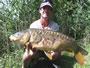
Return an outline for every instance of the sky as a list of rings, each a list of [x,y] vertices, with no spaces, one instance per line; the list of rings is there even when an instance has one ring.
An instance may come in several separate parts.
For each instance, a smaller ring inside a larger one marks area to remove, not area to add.
[[[6,8],[7,7],[9,7],[9,4],[8,6],[6,1],[9,1],[7,0],[0,0],[0,8],[2,8],[5,3]],[[3,3],[4,3],[4,4],[3,5]]]
[[[0,0],[0,8],[4,7],[3,6],[3,5],[2,2],[1,4],[2,0]]]

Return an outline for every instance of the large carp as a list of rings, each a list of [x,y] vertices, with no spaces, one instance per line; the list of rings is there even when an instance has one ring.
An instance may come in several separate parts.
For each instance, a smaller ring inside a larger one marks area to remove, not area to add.
[[[17,42],[16,41],[20,43],[25,45],[26,48],[27,46],[28,52],[30,50],[28,46],[28,44],[31,44],[33,48],[36,48],[37,50],[41,50],[45,52],[45,54],[49,57],[47,58],[52,59],[51,52],[55,50],[67,51],[70,52],[74,53],[76,59],[80,65],[83,65],[84,61],[84,56],[82,55],[87,55],[88,53],[88,52],[79,46],[77,44],[75,40],[74,39],[67,36],[61,33],[52,31],[50,30],[36,29],[32,29],[34,28],[30,29],[32,28],[28,29],[18,32],[14,34],[9,37],[11,41]]]

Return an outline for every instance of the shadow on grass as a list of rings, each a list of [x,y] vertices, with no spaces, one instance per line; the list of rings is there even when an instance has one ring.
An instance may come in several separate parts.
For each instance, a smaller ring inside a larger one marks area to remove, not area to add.
[[[75,58],[74,57],[66,56],[59,56],[61,57],[56,60],[51,62],[53,63],[49,62],[51,61],[46,60],[40,61],[35,65],[34,66],[33,68],[55,68],[52,64],[52,63],[57,65],[61,68],[73,68],[75,63],[77,62]]]
[[[61,57],[52,63],[54,63],[58,65],[62,68],[74,68],[74,64],[77,62],[75,58],[76,57],[65,56],[67,55],[63,56],[59,56]]]

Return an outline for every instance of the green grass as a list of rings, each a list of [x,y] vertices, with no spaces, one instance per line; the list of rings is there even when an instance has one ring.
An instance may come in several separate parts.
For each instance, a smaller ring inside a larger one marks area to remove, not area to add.
[[[79,64],[76,60],[73,54],[72,53],[64,52],[63,51],[63,55],[59,57],[61,58],[57,59],[56,63],[62,67],[60,68],[90,68],[90,43],[87,48],[84,49],[88,51],[88,55],[86,56],[84,56],[84,60],[85,60],[83,65],[81,67]]]
[[[59,57],[55,63],[57,64],[62,68],[90,68],[90,44],[85,48],[89,53],[86,57],[85,55],[85,63],[81,66],[79,65],[75,58],[73,54],[68,52],[62,52],[62,56],[61,54],[60,59]],[[4,53],[2,57],[0,57],[0,68],[21,68],[22,62],[22,57],[24,52],[21,50],[16,50],[15,52],[11,52],[8,54]]]
[[[55,62],[62,67],[60,68],[89,68],[90,66],[90,53],[89,55],[85,57],[85,61],[83,65],[81,66],[79,65],[75,58],[75,57],[68,56],[66,55],[60,56],[60,59],[59,59]]]
[[[21,68],[22,60],[23,52],[19,50],[14,51],[16,52],[12,52],[8,54],[4,53],[6,54],[2,54],[4,55],[1,57],[0,58],[0,68]]]

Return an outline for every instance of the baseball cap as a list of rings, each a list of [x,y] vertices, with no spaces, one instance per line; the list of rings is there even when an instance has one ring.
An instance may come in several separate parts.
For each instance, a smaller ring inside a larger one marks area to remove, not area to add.
[[[43,0],[40,6],[40,8],[41,8],[47,5],[51,7],[52,8],[53,8],[51,4],[48,0]]]

